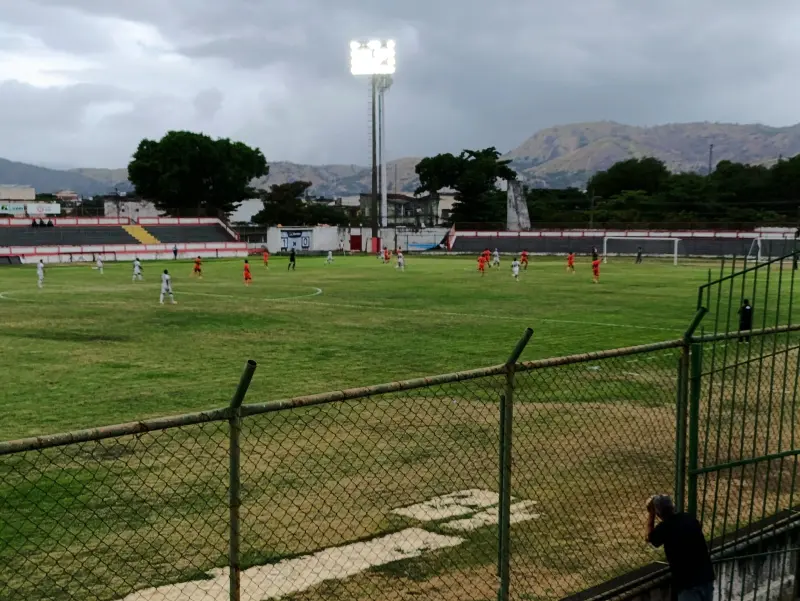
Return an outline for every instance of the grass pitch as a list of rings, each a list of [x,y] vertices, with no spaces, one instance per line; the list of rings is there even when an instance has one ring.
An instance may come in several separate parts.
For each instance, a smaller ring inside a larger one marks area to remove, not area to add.
[[[254,284],[244,288],[240,261],[207,261],[203,280],[192,279],[189,262],[146,264],[144,282],[131,283],[129,265],[108,265],[103,276],[87,266],[51,267],[41,292],[31,267],[0,270],[0,346],[6,367],[0,399],[0,438],[19,437],[226,405],[246,358],[260,362],[247,400],[252,402],[502,363],[526,326],[536,329],[524,359],[612,348],[679,337],[694,313],[697,286],[706,280],[709,265],[614,261],[603,267],[601,284],[593,286],[587,262],[578,263],[578,274],[565,274],[563,261],[535,259],[519,283],[512,279],[507,264],[480,277],[472,259],[411,257],[405,274],[370,257],[339,257],[331,267],[321,258],[301,258],[296,272],[287,273],[285,260],[273,260],[269,272],[254,259]],[[205,579],[209,571],[227,565],[228,423],[217,422],[3,457],[0,466],[0,599],[118,600],[149,587]],[[242,567],[272,564],[357,540],[369,540],[412,527],[438,531],[444,524],[421,524],[393,513],[394,509],[464,489],[497,490],[498,400],[502,375],[406,392],[250,417],[242,423]],[[519,599],[557,599],[658,557],[642,543],[642,503],[651,492],[671,490],[675,431],[676,348],[643,355],[615,358],[516,374],[512,492],[515,498],[536,501],[541,518],[512,526],[512,590]],[[494,598],[498,531],[491,525],[470,533],[462,545],[370,569],[343,581],[332,580],[290,596],[292,600],[437,598],[482,600]],[[167,266],[172,274],[178,306],[158,306],[159,272]],[[597,499],[613,499],[613,509],[597,520]],[[228,598],[222,589],[206,599]]]
[[[244,287],[241,261],[206,261],[203,280],[192,279],[190,262],[155,262],[144,265],[145,282],[132,283],[129,264],[107,264],[103,275],[86,266],[48,267],[44,290],[37,290],[34,267],[0,269],[0,349],[4,370],[0,407],[0,439],[17,438],[227,405],[246,358],[260,363],[247,400],[254,402],[472,368],[503,362],[526,326],[534,327],[534,338],[522,357],[531,359],[618,347],[678,337],[693,315],[697,286],[706,280],[708,265],[650,262],[637,266],[627,259],[617,259],[603,266],[601,283],[593,286],[588,261],[579,261],[576,275],[566,275],[563,260],[534,259],[518,283],[511,278],[508,259],[481,278],[472,258],[431,258],[410,256],[405,274],[370,257],[339,257],[328,267],[322,257],[299,258],[297,272],[286,272],[286,259],[274,258],[268,271],[253,257],[254,285]],[[169,268],[178,305],[159,306],[160,271]]]

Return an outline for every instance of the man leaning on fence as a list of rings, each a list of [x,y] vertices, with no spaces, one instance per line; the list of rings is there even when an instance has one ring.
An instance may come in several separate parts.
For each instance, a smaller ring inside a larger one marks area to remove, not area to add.
[[[672,583],[673,593],[679,601],[712,601],[715,577],[708,547],[699,521],[690,514],[677,512],[670,497],[666,495],[657,495],[650,498],[647,504],[648,517],[646,535],[646,541],[656,547],[664,546],[666,556],[672,575]],[[656,517],[661,521],[655,525]]]

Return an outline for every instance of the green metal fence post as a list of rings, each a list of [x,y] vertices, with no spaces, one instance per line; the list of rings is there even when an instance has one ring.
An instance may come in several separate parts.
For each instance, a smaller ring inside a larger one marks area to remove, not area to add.
[[[506,364],[506,378],[505,393],[501,397],[500,418],[501,430],[500,435],[501,439],[499,509],[498,513],[499,523],[499,541],[498,548],[499,560],[498,571],[500,583],[498,595],[499,601],[508,601],[510,590],[510,516],[511,494],[512,434],[513,430],[513,399],[514,395],[516,363],[533,335],[533,329],[527,328],[515,347]]]
[[[702,359],[702,344],[694,343],[691,348],[691,365],[689,399],[688,452],[688,468],[687,513],[697,517],[697,499],[699,436],[699,408],[701,393]]]
[[[230,462],[229,477],[229,507],[230,529],[229,552],[229,601],[240,601],[241,593],[239,552],[240,546],[240,530],[239,513],[241,501],[240,492],[241,477],[240,468],[241,406],[253,376],[257,363],[249,359],[246,364],[235,393],[230,402],[229,433],[229,458]]]
[[[692,346],[692,337],[709,309],[700,305],[690,324],[683,336],[683,343],[680,357],[678,361],[678,377],[676,407],[676,437],[675,460],[675,476],[674,491],[676,505],[680,511],[684,511],[685,507],[687,452],[687,423],[688,401],[690,366],[690,353]]]

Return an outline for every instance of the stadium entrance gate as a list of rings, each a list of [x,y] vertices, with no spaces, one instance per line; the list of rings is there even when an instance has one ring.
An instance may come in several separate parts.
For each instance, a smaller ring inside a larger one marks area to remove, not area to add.
[[[699,335],[691,337],[690,352],[682,358],[677,418],[676,494],[678,505],[697,516],[712,542],[720,599],[733,599],[772,586],[775,592],[783,589],[785,577],[800,576],[800,555],[797,540],[800,524],[796,494],[800,443],[800,407],[798,390],[800,327],[793,312],[797,272],[795,251],[742,270],[743,259],[723,262],[715,280],[709,271],[708,282],[698,290],[696,323],[703,323]],[[763,553],[764,574],[742,573],[742,559],[754,554]],[[786,532],[787,543],[775,547],[775,536]],[[751,321],[741,317],[750,306]],[[795,577],[795,593],[800,582]]]

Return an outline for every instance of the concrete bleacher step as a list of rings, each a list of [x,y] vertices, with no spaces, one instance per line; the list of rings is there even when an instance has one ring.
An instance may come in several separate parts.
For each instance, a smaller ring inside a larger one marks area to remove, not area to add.
[[[139,225],[123,225],[123,229],[142,244],[158,244],[161,242],[143,227]]]

